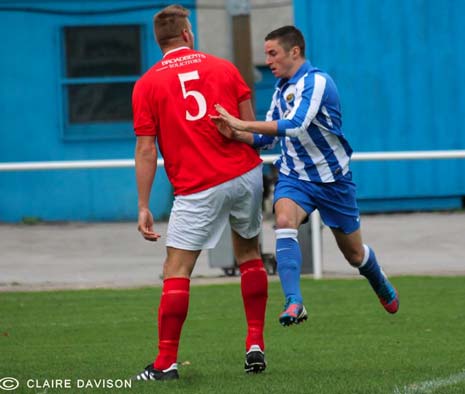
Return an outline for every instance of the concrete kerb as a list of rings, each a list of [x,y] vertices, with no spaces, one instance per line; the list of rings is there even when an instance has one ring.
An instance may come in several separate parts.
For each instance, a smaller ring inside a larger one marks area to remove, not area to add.
[[[97,288],[130,288],[160,285],[165,251],[164,242],[151,243],[143,240],[137,231],[135,223],[73,223],[22,225],[18,224],[0,224],[0,291],[19,291]],[[379,260],[386,272],[391,275],[465,275],[465,250],[462,244],[465,231],[465,212],[370,215],[362,215],[362,229],[365,242],[375,249]],[[346,263],[337,248],[329,229],[323,228],[323,273],[325,278],[359,278],[358,273]],[[237,283],[240,277],[226,277],[221,269],[209,267],[207,252],[203,251],[193,272],[192,285],[218,283]],[[263,224],[262,250],[274,254],[274,237],[273,222],[267,219]],[[166,234],[166,223],[156,223],[157,232]],[[278,280],[277,276],[270,276],[270,280]]]

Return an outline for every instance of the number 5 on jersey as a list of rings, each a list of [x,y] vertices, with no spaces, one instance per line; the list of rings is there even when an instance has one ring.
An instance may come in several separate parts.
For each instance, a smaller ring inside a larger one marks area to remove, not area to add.
[[[204,96],[198,91],[194,90],[187,90],[185,84],[188,81],[201,79],[200,78],[197,70],[186,73],[177,74],[181,84],[183,96],[186,100],[191,95],[196,101],[198,106],[198,111],[197,115],[193,115],[186,109],[186,120],[193,121],[200,119],[205,116],[207,109],[206,101]]]

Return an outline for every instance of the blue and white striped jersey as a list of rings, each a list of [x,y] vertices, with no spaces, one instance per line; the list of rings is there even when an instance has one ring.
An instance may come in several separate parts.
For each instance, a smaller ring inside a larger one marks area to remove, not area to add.
[[[274,163],[280,172],[288,176],[301,180],[316,182],[334,182],[349,171],[349,163],[352,152],[350,145],[344,137],[341,127],[342,125],[339,95],[335,83],[329,75],[313,67],[310,62],[306,61],[291,79],[278,79],[270,108],[267,114],[266,121],[277,120],[278,126],[278,136],[273,136],[254,134],[254,146],[264,149],[271,148],[279,141],[281,146],[281,157]]]

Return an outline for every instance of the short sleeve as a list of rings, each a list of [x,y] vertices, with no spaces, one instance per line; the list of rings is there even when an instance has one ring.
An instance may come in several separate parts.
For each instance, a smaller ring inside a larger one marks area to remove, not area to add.
[[[236,87],[236,91],[237,97],[239,103],[249,99],[251,99],[251,90],[246,83],[243,78],[238,69],[232,64],[231,65],[232,71],[234,79],[234,83]]]
[[[156,136],[156,123],[153,111],[153,103],[151,103],[151,92],[148,86],[142,78],[135,84],[132,96],[133,120],[133,127],[136,136]]]

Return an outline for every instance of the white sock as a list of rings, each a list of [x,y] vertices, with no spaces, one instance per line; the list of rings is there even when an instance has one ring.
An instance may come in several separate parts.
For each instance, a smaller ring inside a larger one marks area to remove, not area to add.
[[[298,231],[297,229],[288,228],[284,229],[275,229],[276,239],[289,238],[291,238],[298,242],[297,235],[298,237]]]
[[[361,269],[367,262],[369,258],[369,254],[370,252],[369,247],[365,244],[363,244],[364,250],[364,257],[360,266],[356,268]]]

